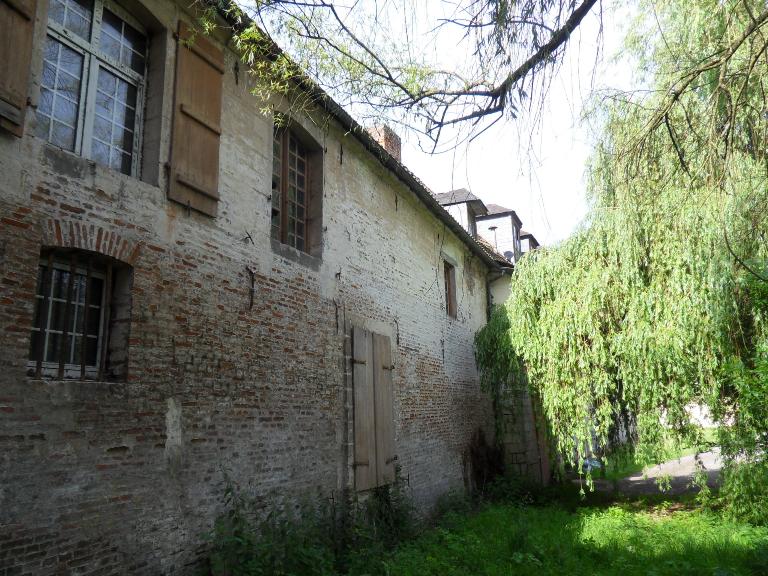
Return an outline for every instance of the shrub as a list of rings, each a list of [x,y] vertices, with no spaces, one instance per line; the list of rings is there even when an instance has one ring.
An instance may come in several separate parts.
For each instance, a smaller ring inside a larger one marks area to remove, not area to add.
[[[419,530],[419,523],[400,478],[391,485],[377,488],[361,500],[345,491],[340,499],[318,499],[295,505],[283,502],[271,502],[267,514],[263,503],[247,495],[228,479],[224,493],[225,513],[219,516],[207,538],[211,543],[207,572],[213,576],[328,576],[339,573],[362,574],[379,574],[383,556],[405,539],[413,538]]]
[[[730,517],[757,525],[768,525],[768,461],[764,460],[736,463],[723,470],[723,482],[720,492],[721,499],[726,513]]]

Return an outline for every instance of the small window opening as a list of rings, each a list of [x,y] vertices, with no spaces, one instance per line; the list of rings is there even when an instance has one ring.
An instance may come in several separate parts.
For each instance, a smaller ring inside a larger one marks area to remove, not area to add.
[[[446,309],[447,315],[453,318],[457,317],[456,285],[455,272],[455,267],[446,261],[444,261],[444,275],[445,295]]]
[[[38,268],[34,315],[30,341],[28,374],[37,378],[108,380],[123,379],[127,372],[127,351],[130,316],[130,298],[131,268],[117,261],[99,254],[78,250],[47,249],[43,251]]]

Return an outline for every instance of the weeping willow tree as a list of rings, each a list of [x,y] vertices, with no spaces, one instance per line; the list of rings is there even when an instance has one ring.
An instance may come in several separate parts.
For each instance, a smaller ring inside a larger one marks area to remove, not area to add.
[[[718,423],[725,466],[725,493],[734,508],[768,520],[768,326],[768,155],[768,56],[768,11],[763,1],[679,0],[675,2],[646,2],[628,45],[648,87],[641,95],[611,94],[598,107],[603,127],[590,169],[591,210],[585,225],[562,245],[532,253],[521,260],[512,282],[511,298],[476,340],[482,372],[521,383],[520,371],[541,401],[555,448],[565,462],[578,467],[589,446],[608,451],[619,442],[628,442],[639,461],[648,464],[662,460],[671,444],[704,445],[702,430],[691,416],[691,406],[707,406]],[[488,354],[496,346],[508,346],[505,354]]]

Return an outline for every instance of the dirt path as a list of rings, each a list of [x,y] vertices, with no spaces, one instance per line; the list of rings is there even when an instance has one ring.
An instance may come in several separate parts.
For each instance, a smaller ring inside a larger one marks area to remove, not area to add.
[[[659,490],[657,479],[667,476],[670,480],[670,490],[666,491],[667,494],[681,494],[691,490],[693,476],[696,470],[696,458],[692,455],[672,460],[645,470],[644,474],[640,473],[623,478],[615,482],[597,479],[595,481],[595,489],[602,492],[612,492],[617,491],[627,495],[659,494]],[[711,451],[699,454],[698,458],[707,474],[709,487],[717,487],[719,480],[720,470],[722,466],[719,448],[715,448]]]

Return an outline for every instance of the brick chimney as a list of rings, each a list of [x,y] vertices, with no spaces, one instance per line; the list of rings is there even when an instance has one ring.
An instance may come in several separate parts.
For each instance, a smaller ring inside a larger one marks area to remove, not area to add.
[[[399,162],[401,161],[401,139],[388,125],[376,125],[368,129],[369,132],[374,139],[391,155]]]

